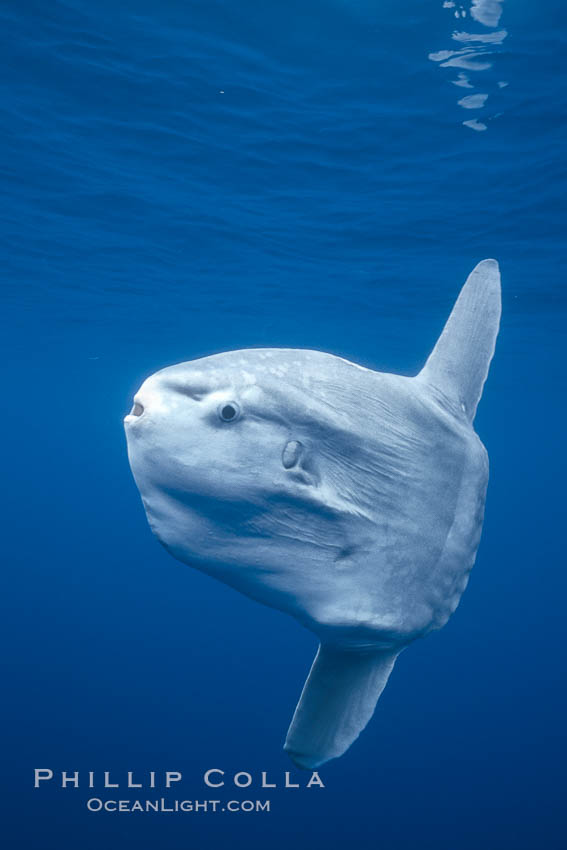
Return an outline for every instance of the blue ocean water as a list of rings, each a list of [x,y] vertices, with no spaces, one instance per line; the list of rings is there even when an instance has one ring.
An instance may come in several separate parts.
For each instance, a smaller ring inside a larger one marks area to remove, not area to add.
[[[123,848],[306,848],[552,850],[565,847],[565,450],[565,200],[566,24],[562,3],[488,0],[350,0],[180,2],[55,0],[49,3],[6,1],[0,9],[3,44],[1,169],[2,361],[5,752],[3,846],[28,850]],[[504,300],[501,336],[475,425],[492,458],[484,536],[468,589],[449,624],[403,653],[370,725],[346,756],[321,768],[325,789],[281,788],[289,762],[280,747],[317,642],[296,623],[173,561],[151,536],[127,462],[122,420],[141,381],[159,367],[219,351],[256,345],[319,348],[384,371],[414,374],[428,355],[463,281],[476,262],[492,255],[501,262]],[[33,787],[33,768],[73,771],[183,771],[183,798],[214,799],[201,780],[204,770],[250,771],[256,779],[250,793],[224,789],[223,798],[272,799],[271,813],[115,814],[87,812],[88,788]],[[262,770],[281,786],[267,793],[256,784]]]

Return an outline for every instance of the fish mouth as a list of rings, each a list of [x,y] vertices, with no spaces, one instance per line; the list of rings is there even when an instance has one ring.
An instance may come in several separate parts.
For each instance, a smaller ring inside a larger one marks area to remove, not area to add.
[[[133,406],[129,413],[124,419],[124,423],[126,424],[137,421],[143,414],[144,412],[144,406],[135,400]]]

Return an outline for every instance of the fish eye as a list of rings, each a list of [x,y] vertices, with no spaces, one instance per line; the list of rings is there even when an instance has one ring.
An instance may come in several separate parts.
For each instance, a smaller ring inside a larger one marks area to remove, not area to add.
[[[240,414],[240,409],[238,404],[234,401],[230,401],[221,404],[218,409],[218,413],[221,420],[225,422],[232,422],[238,419]]]

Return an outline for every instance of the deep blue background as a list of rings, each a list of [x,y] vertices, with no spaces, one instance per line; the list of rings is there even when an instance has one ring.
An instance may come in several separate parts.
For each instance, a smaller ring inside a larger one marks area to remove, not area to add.
[[[565,370],[565,206],[566,25],[558,2],[505,2],[499,27],[490,29],[436,0],[245,0],[239,3],[154,0],[7,2],[0,9],[3,46],[1,168],[2,361],[4,713],[3,787],[10,814],[1,827],[6,848],[58,850],[144,848],[303,848],[553,850],[565,846]],[[128,468],[121,420],[141,379],[164,365],[242,346],[295,346],[325,349],[378,369],[412,374],[424,361],[468,272],[485,255],[501,260],[504,292],[503,327],[476,425],[492,459],[484,537],[468,590],[447,628],[417,643],[401,657],[371,724],[347,755],[321,769],[326,790],[273,791],[271,815],[89,815],[83,806],[88,790],[31,789],[33,767],[73,770],[181,769],[186,776],[182,797],[207,799],[200,775],[208,767],[282,773],[290,767],[280,746],[317,642],[296,623],[173,561],[151,536]],[[459,48],[452,32],[507,33],[483,60],[490,68],[464,71],[428,57]],[[481,110],[464,110],[456,101],[474,92],[490,95]],[[488,128],[477,132],[461,123],[473,118]],[[472,90],[454,85],[465,72]]]

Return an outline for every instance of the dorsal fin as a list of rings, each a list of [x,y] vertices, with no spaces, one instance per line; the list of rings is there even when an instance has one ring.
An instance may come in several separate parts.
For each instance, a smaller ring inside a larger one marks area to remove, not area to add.
[[[471,422],[474,418],[494,351],[501,313],[500,275],[498,263],[491,258],[479,263],[471,273],[462,289],[444,328],[419,377],[441,391],[444,395],[457,401],[464,409]]]

